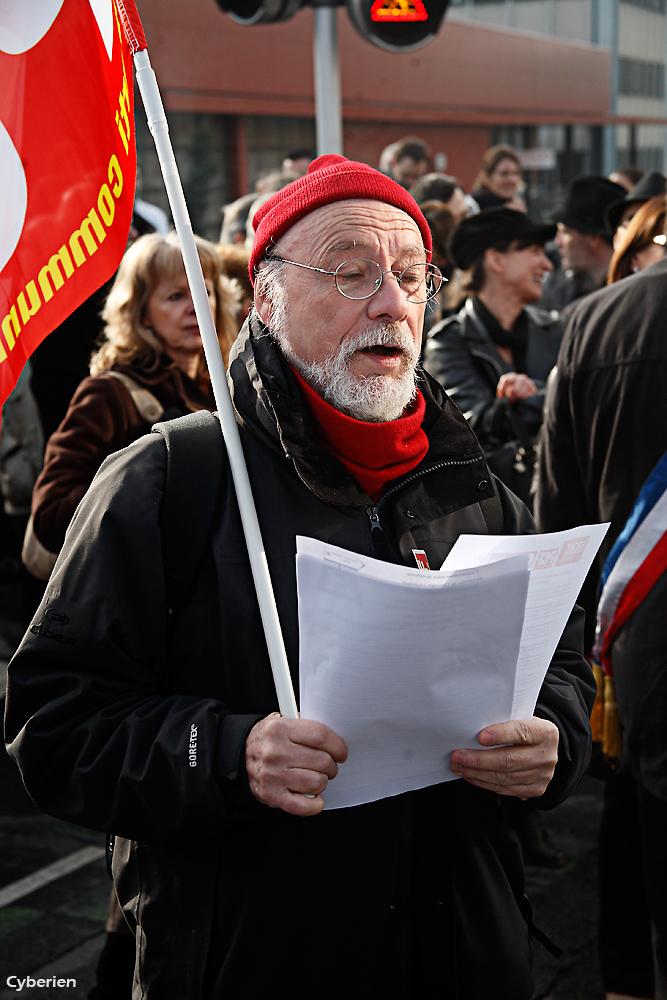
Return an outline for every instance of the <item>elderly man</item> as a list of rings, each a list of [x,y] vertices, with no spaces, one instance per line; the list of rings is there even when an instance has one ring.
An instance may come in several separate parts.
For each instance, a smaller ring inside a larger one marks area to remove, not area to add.
[[[226,473],[205,550],[188,591],[173,603],[163,567],[168,465],[164,439],[155,433],[109,459],[80,508],[38,614],[11,666],[5,734],[32,796],[47,811],[116,835],[112,864],[118,896],[138,939],[134,998],[247,998],[284,988],[292,997],[392,997],[529,1000],[531,924],[519,851],[499,805],[499,796],[541,797],[546,808],[562,800],[579,779],[588,760],[591,677],[579,651],[579,613],[575,613],[554,655],[531,721],[501,721],[479,732],[479,750],[455,750],[450,761],[459,779],[347,809],[322,811],[327,785],[345,765],[348,750],[340,736],[314,721],[279,717],[236,501]],[[439,287],[429,259],[430,231],[414,200],[397,183],[364,165],[327,155],[313,162],[307,174],[271,197],[257,214],[251,269],[255,282],[255,309],[238,340],[229,366],[232,392],[295,684],[299,659],[294,536],[304,534],[382,559],[414,565],[416,546],[437,569],[461,531],[513,533],[532,530],[528,512],[489,474],[480,447],[459,411],[416,366],[426,299]],[[176,483],[186,509],[198,499],[190,482]],[[197,534],[197,524],[187,524],[187,541]]]

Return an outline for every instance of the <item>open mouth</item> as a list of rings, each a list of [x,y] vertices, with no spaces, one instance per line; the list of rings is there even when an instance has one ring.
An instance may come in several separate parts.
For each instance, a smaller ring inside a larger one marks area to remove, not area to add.
[[[403,353],[401,348],[394,346],[383,344],[379,344],[361,349],[361,353],[368,353],[386,357],[398,357]]]

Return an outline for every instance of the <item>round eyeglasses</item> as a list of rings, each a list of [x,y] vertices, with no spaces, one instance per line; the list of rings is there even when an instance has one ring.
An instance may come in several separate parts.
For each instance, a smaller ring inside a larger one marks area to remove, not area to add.
[[[375,261],[364,259],[354,259],[343,262],[334,271],[330,271],[271,255],[269,259],[289,264],[333,276],[338,291],[348,299],[361,300],[369,298],[379,290],[386,274],[394,274],[401,289],[410,303],[426,303],[437,294],[444,280],[442,273],[437,266],[430,263],[418,263],[412,264],[400,271],[392,269],[385,271]]]

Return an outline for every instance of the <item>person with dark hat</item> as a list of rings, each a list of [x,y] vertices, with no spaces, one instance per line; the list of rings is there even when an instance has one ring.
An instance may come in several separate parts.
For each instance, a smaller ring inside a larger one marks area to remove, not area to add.
[[[135,1000],[244,1000],[285,990],[295,1000],[369,997],[530,1000],[532,922],[519,847],[500,805],[501,797],[538,798],[545,809],[566,798],[588,765],[593,677],[579,649],[581,614],[575,610],[547,669],[532,719],[500,721],[479,731],[477,747],[443,754],[442,781],[347,808],[325,808],[328,785],[345,768],[349,750],[341,736],[317,721],[280,716],[234,488],[215,419],[185,418],[164,431],[185,437],[179,463],[161,433],[153,433],[109,458],[80,505],[38,613],[9,669],[5,735],[32,797],[48,812],[115,835],[111,865],[120,903],[136,935]],[[250,268],[255,305],[231,352],[228,377],[295,688],[298,692],[299,625],[295,559],[297,536],[304,535],[391,563],[439,568],[461,532],[519,535],[534,529],[529,512],[490,472],[478,442],[458,409],[417,365],[425,307],[441,286],[427,221],[404,187],[370,167],[332,154],[318,157],[303,176],[277,192],[257,210]],[[376,640],[370,623],[358,632],[358,660],[348,666],[363,679],[365,653]],[[221,471],[207,520],[197,513],[216,468]],[[400,626],[408,633],[423,626],[406,613]],[[434,647],[438,669],[450,669]]]
[[[465,415],[485,451],[490,467],[525,503],[529,503],[533,448],[541,423],[546,379],[557,358],[562,329],[557,316],[532,306],[541,297],[543,280],[553,267],[544,251],[544,244],[555,235],[556,226],[534,223],[524,212],[498,207],[463,220],[454,232],[449,245],[449,257],[464,273],[463,287],[468,295],[460,311],[432,328],[424,352],[424,367],[436,378]]]
[[[627,227],[641,206],[657,196],[664,195],[667,188],[667,179],[664,174],[655,171],[644,174],[635,186],[622,198],[608,205],[605,211],[605,222],[608,232],[612,234],[614,251],[616,251],[625,234]]]
[[[546,282],[541,304],[544,308],[563,309],[572,302],[604,285],[612,255],[612,234],[607,227],[605,213],[608,206],[624,198],[626,192],[624,188],[603,176],[585,175],[574,179],[567,190],[564,200],[552,215],[558,227],[555,243],[560,253],[562,271],[556,272],[551,280]]]
[[[557,358],[562,330],[557,314],[537,309],[533,304],[541,296],[542,282],[553,266],[544,252],[544,244],[555,235],[555,226],[536,224],[524,212],[498,207],[465,219],[454,232],[449,243],[449,258],[464,272],[463,287],[468,296],[459,312],[432,328],[424,352],[424,365],[464,413],[485,450],[487,461],[493,472],[529,506],[535,445],[541,424],[546,380]],[[529,802],[507,801],[504,808],[519,838],[524,862],[554,869],[564,864],[566,859],[552,841],[539,812]]]

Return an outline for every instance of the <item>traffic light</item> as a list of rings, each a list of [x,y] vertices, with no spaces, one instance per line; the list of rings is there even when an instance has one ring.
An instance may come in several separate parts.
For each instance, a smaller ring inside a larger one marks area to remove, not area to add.
[[[218,6],[240,24],[249,25],[273,23],[290,19],[302,6],[331,7],[346,4],[350,20],[363,38],[385,50],[395,52],[409,51],[425,45],[435,37],[447,10],[450,0],[216,0]]]
[[[409,51],[425,45],[435,37],[449,5],[449,0],[346,0],[349,17],[357,31],[367,40],[383,49],[394,52]]]
[[[216,0],[218,6],[240,24],[250,25],[283,21],[289,18],[304,5],[305,0]]]

